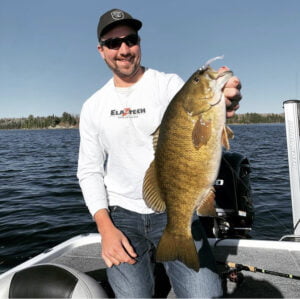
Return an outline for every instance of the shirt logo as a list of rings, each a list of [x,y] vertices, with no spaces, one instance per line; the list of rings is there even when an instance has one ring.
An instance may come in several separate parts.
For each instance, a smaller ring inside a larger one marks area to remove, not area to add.
[[[146,109],[144,108],[133,109],[129,108],[124,108],[121,110],[111,110],[111,114],[110,115],[115,117],[116,115],[119,118],[137,118],[140,114],[144,114],[146,113]]]

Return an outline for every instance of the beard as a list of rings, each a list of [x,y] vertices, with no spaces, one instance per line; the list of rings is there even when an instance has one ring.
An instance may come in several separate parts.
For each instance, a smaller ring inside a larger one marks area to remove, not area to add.
[[[137,74],[141,67],[140,63],[140,59],[136,60],[136,62],[133,58],[133,63],[131,63],[128,67],[118,64],[118,60],[113,63],[105,59],[104,59],[107,65],[112,71],[115,75],[122,79],[126,79],[135,78],[133,77]]]

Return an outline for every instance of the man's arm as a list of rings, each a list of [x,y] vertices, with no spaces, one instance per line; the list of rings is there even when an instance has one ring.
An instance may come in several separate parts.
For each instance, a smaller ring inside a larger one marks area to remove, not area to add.
[[[102,239],[102,257],[108,267],[125,263],[133,264],[137,261],[134,259],[137,255],[128,240],[122,232],[114,226],[110,217],[109,212],[105,209],[101,209],[95,213],[94,217],[97,227]]]
[[[93,109],[87,105],[84,105],[80,118],[80,145],[77,174],[86,205],[93,216],[102,239],[102,256],[108,267],[125,262],[132,264],[135,263],[134,257],[136,257],[136,254],[123,233],[115,227],[111,220],[108,210],[107,197],[104,182],[104,167],[106,156],[104,148],[98,135],[98,131],[93,122]]]

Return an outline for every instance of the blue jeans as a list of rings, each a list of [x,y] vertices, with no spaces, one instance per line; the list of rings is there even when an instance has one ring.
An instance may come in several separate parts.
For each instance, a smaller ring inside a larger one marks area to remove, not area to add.
[[[115,293],[116,297],[129,298],[151,298],[154,293],[154,252],[160,238],[166,225],[167,220],[166,213],[140,214],[115,206],[111,208],[111,218],[114,223],[127,237],[138,255],[137,262],[133,265],[125,263],[107,269],[108,280]],[[199,272],[190,269],[182,263],[178,261],[171,261],[163,263],[171,284],[175,293],[178,298],[185,298],[218,297],[222,296],[222,292],[221,281],[216,270],[214,258],[202,227],[198,219],[196,217],[192,225],[195,242],[197,248],[201,266]]]

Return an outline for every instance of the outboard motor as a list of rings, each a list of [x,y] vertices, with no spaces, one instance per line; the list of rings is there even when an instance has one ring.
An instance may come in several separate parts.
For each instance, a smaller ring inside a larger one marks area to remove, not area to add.
[[[219,173],[215,185],[216,195],[215,199],[216,203],[216,217],[201,217],[201,221],[206,231],[208,237],[213,238],[249,238],[249,233],[252,227],[254,214],[251,196],[250,175],[251,170],[249,160],[240,154],[231,152],[224,152],[222,158]]]
[[[8,276],[5,280],[1,281],[0,288],[0,298],[108,298],[106,293],[96,280],[85,274],[69,267],[55,264],[40,264],[23,269]]]

